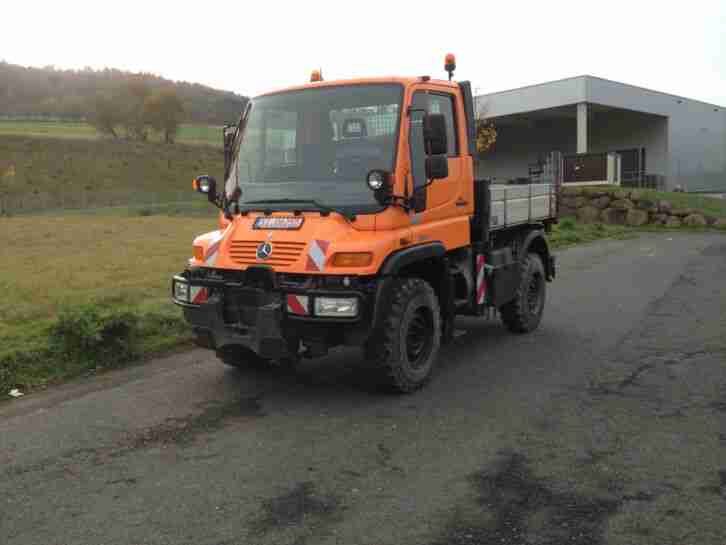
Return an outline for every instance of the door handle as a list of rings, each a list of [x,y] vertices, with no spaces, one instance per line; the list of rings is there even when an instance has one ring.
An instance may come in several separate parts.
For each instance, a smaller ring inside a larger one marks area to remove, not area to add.
[[[468,203],[468,201],[467,201],[460,197],[460,198],[457,199],[456,203],[455,203],[457,207],[462,207],[467,205]]]

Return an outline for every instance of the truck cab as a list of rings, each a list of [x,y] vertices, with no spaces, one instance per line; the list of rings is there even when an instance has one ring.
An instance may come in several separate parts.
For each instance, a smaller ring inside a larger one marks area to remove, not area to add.
[[[182,309],[200,345],[214,350],[225,364],[240,366],[321,356],[334,346],[359,346],[385,383],[403,393],[419,388],[431,378],[441,345],[452,338],[456,314],[484,315],[496,308],[509,329],[522,333],[537,328],[544,306],[545,282],[554,278],[554,264],[543,233],[556,219],[554,188],[540,188],[503,203],[504,216],[491,213],[501,205],[487,180],[475,179],[476,124],[470,83],[418,77],[323,81],[315,73],[309,84],[257,96],[249,102],[238,124],[224,132],[225,170],[221,183],[207,174],[194,178],[193,187],[220,208],[219,228],[196,238],[187,268],[172,279],[172,298]],[[522,202],[529,214],[522,215]]]

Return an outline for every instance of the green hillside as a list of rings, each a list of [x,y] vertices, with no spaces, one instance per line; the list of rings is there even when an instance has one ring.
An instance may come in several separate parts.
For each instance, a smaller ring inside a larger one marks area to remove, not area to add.
[[[123,140],[67,138],[43,138],[0,134],[0,205],[6,211],[21,212],[26,210],[121,205],[187,200],[193,200],[197,197],[191,193],[191,179],[202,172],[221,177],[223,166],[223,155],[220,148],[209,146],[194,146],[177,143],[172,145],[155,142],[138,142]]]

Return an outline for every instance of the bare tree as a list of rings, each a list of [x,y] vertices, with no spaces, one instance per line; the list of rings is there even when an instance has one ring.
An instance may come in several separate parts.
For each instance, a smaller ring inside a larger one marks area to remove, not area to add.
[[[145,115],[154,129],[164,135],[164,139],[166,143],[173,143],[184,115],[185,111],[183,105],[174,88],[169,87],[160,90],[147,97],[145,104]]]
[[[88,121],[99,133],[112,136],[114,138],[118,138],[117,128],[122,123],[123,117],[118,102],[110,96],[101,94],[95,97]]]
[[[123,90],[123,125],[126,130],[127,136],[135,140],[146,141],[148,137],[148,132],[149,120],[146,113],[145,105],[146,101],[151,95],[151,89],[148,83],[143,76],[134,76],[126,84]]]

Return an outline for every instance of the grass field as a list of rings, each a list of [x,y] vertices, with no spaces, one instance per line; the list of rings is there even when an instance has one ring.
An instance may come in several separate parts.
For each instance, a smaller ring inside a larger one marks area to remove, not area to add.
[[[573,218],[562,218],[558,224],[554,226],[552,231],[547,237],[551,248],[557,249],[583,243],[591,242],[602,239],[621,239],[632,238],[635,234],[633,229],[623,226],[618,226],[599,224],[585,224],[579,223]]]
[[[35,137],[68,138],[73,139],[102,139],[101,135],[89,124],[80,122],[32,121],[6,121],[0,120],[0,135],[9,135]],[[221,127],[183,124],[180,128],[177,138],[177,143],[193,145],[205,145],[221,147]],[[152,133],[150,137],[152,141],[161,142],[163,138],[158,134]]]
[[[192,240],[197,235],[216,228],[216,220],[211,213],[205,218],[156,216],[146,217],[115,217],[96,215],[68,215],[60,217],[22,217],[0,218],[0,239],[6,258],[0,270],[0,288],[3,294],[0,304],[0,397],[13,387],[24,389],[41,386],[48,382],[76,375],[105,362],[66,358],[54,353],[49,343],[51,329],[64,311],[76,316],[89,310],[113,317],[128,315],[138,322],[138,356],[169,348],[189,340],[188,329],[182,321],[180,311],[169,301],[169,284],[171,275],[182,270],[190,254]]]
[[[141,143],[128,141],[96,140],[65,138],[45,138],[0,135],[0,208],[17,214],[28,210],[74,208],[90,208],[95,206],[147,204],[184,200],[193,200],[199,197],[192,193],[191,181],[194,176],[204,173],[221,176],[223,165],[222,150],[208,146],[170,145],[154,142]],[[14,165],[14,175],[2,177],[10,165]]]

